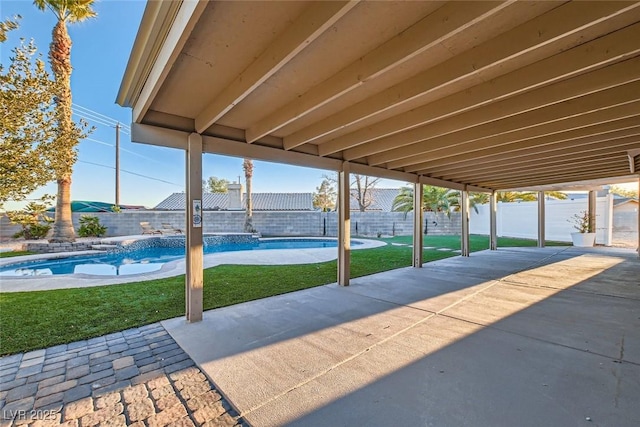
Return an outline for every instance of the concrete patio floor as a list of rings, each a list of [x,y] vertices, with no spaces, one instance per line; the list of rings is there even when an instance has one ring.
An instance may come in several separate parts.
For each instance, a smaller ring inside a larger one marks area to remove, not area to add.
[[[640,262],[634,250],[603,248],[548,248],[511,248],[473,253],[470,258],[455,257],[427,264],[421,269],[406,268],[352,280],[351,286],[343,289],[334,284],[206,312],[202,323],[188,324],[182,319],[164,320],[163,325],[247,422],[254,426],[400,425],[415,426],[638,426],[640,420]]]

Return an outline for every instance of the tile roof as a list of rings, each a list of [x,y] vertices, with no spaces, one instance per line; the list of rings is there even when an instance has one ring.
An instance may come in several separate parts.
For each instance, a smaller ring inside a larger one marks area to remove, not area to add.
[[[253,211],[300,210],[313,210],[313,193],[253,193]],[[229,195],[226,193],[203,193],[203,210],[227,210],[229,205]],[[173,193],[154,208],[156,210],[185,210],[185,193]],[[246,202],[243,194],[243,207]]]
[[[300,210],[316,210],[313,206],[313,193],[253,193],[253,211],[280,211],[285,210],[289,211]],[[371,191],[373,201],[366,211],[377,211],[390,212],[395,198],[401,189],[383,189],[374,188]],[[228,193],[203,193],[203,209],[208,210],[227,210],[229,205],[229,197]],[[154,208],[156,210],[185,210],[185,193],[173,193]],[[353,211],[359,211],[358,203],[354,196],[355,192],[353,190],[349,208]],[[245,194],[243,194],[243,206],[246,206]]]
[[[365,209],[368,211],[374,211],[391,212],[394,199],[399,194],[400,190],[399,188],[394,189],[384,188],[372,188],[371,193],[372,203]],[[355,190],[351,191],[352,196],[350,202],[350,209],[353,211],[359,211],[359,206],[357,200],[355,197]]]
[[[253,193],[252,198],[253,206],[253,210],[257,211],[266,210],[264,211],[283,210],[314,210],[313,203],[313,193]],[[246,206],[246,197],[243,195],[243,206]]]

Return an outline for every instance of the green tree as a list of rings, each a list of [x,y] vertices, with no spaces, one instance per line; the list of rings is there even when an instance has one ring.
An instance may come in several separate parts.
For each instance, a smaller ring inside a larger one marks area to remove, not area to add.
[[[610,192],[626,198],[631,198],[638,199],[638,191],[637,189],[633,190],[626,189],[622,187],[616,185],[612,185],[610,188]]]
[[[447,188],[425,185],[423,187],[423,211],[440,212],[450,212],[450,200],[446,197],[448,190]],[[413,211],[414,193],[413,188],[409,187],[402,187],[399,193],[395,198],[391,210],[406,213]]]
[[[226,179],[222,178],[218,178],[214,176],[208,178],[205,186],[206,190],[211,193],[228,193],[228,186],[231,182]]]
[[[0,189],[0,206],[8,200],[21,201],[30,193],[55,178],[50,163],[56,131],[55,111],[53,107],[53,101],[56,91],[56,87],[46,70],[44,61],[37,54],[37,50],[33,41],[27,44],[22,40],[20,45],[12,50],[13,54],[10,64],[7,69],[0,65]]]
[[[0,21],[0,43],[7,41],[7,33],[12,30],[18,29],[18,25],[17,21],[22,18],[20,15],[16,15],[13,20],[9,19],[3,20],[5,21]]]
[[[243,164],[243,169],[245,174],[246,188],[246,197],[245,220],[245,232],[252,233],[256,231],[253,226],[252,221],[252,210],[253,206],[252,201],[252,187],[253,165],[253,161],[250,159],[244,159]]]
[[[93,0],[35,0],[34,4],[41,10],[49,9],[55,16],[57,20],[52,32],[52,39],[49,52],[49,60],[57,85],[56,108],[57,132],[55,143],[56,156],[51,159],[51,165],[55,173],[57,184],[56,208],[52,242],[66,242],[75,240],[75,233],[72,222],[70,189],[73,165],[77,159],[77,145],[81,137],[82,130],[72,121],[72,99],[70,78],[72,73],[71,56],[72,42],[67,30],[67,22],[74,23],[84,21],[97,15],[92,9]]]
[[[537,199],[538,193],[533,191],[527,192],[516,192],[502,191],[496,193],[498,202],[502,202],[506,203],[510,202],[527,201],[536,201]],[[545,193],[546,197],[550,197],[556,199],[563,200],[567,198],[566,194],[558,191],[547,191]],[[489,193],[478,193],[476,200],[477,204],[482,204],[489,203]]]
[[[28,203],[24,209],[19,211],[11,211],[7,212],[7,216],[12,224],[16,224],[21,226],[23,229],[12,237],[16,238],[23,237],[27,240],[35,240],[44,238],[51,228],[49,224],[52,220],[46,215],[47,204],[50,200],[50,196],[44,195],[39,202],[35,201]]]
[[[329,179],[324,178],[319,187],[317,187],[313,197],[313,207],[321,209],[324,213],[335,207],[337,193],[334,187]]]
[[[423,185],[423,210],[427,212],[444,212],[449,218],[452,211],[460,211],[460,191],[437,186]],[[405,214],[413,210],[414,193],[412,187],[402,187],[399,193],[394,200],[392,207],[392,211],[404,212]],[[469,202],[470,207],[477,211],[477,204],[479,204],[479,199],[480,193],[470,193]]]

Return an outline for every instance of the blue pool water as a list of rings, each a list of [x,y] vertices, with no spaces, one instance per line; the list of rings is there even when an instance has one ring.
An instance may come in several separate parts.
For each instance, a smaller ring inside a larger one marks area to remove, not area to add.
[[[34,276],[84,273],[95,275],[124,275],[144,273],[159,270],[164,263],[184,258],[186,248],[182,247],[152,247],[128,251],[103,253],[98,255],[72,256],[68,257],[19,263],[13,264],[0,268],[0,276]],[[254,250],[319,248],[337,247],[337,241],[328,239],[272,239],[248,243],[233,243],[210,245],[204,245],[204,255],[219,252]],[[352,245],[356,245],[360,242],[352,242]]]

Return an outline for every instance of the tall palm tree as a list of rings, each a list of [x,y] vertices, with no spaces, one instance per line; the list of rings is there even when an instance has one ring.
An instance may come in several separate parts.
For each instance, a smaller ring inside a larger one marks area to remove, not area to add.
[[[253,162],[251,159],[244,159],[243,165],[243,169],[245,174],[246,188],[246,209],[245,224],[244,228],[246,233],[251,233],[255,231],[253,227],[252,220],[252,188]]]
[[[97,15],[91,8],[93,0],[35,0],[34,4],[41,10],[49,9],[57,17],[57,22],[53,29],[49,53],[50,64],[58,87],[56,101],[56,117],[58,125],[57,134],[55,142],[56,152],[52,164],[56,176],[57,186],[56,208],[52,242],[66,242],[75,240],[75,234],[72,221],[70,192],[72,169],[77,157],[77,153],[75,148],[79,141],[79,135],[77,128],[72,119],[72,100],[70,79],[72,71],[70,56],[71,52],[72,42],[67,30],[67,22],[73,23],[83,21]]]

